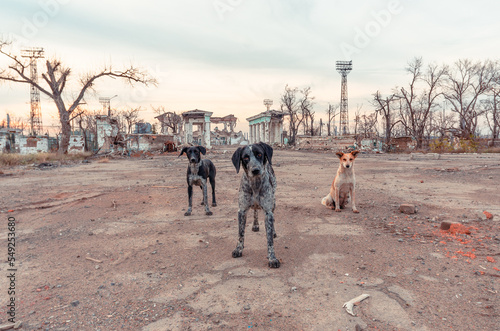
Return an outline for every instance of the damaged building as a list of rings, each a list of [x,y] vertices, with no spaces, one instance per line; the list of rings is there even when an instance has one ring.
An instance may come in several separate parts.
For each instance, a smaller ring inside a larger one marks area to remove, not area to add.
[[[283,121],[285,114],[282,112],[274,110],[268,110],[266,111],[248,118],[246,119],[249,123],[249,140],[250,144],[260,142],[264,142],[270,144],[283,144]]]

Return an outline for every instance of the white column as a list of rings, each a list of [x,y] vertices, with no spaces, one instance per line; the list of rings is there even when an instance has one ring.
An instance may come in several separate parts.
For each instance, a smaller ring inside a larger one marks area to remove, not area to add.
[[[188,143],[192,143],[192,137],[193,137],[192,133],[193,128],[192,119],[188,119],[187,123],[186,121],[185,124],[185,143],[190,144]]]
[[[269,144],[270,142],[270,122],[264,122],[264,142]]]
[[[211,141],[210,143],[211,137],[210,131],[211,129],[211,124],[210,119],[205,118],[204,129],[204,133],[205,147],[208,149],[212,148],[211,147]]]
[[[253,125],[251,124],[249,124],[249,143],[251,144],[253,140]]]
[[[283,138],[283,121],[280,121],[278,125],[279,125],[279,136],[280,144],[284,143]]]

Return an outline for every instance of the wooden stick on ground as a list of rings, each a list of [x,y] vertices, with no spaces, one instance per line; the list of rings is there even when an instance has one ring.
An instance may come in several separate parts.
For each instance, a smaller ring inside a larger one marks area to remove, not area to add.
[[[102,263],[102,261],[100,260],[94,259],[90,257],[86,257],[86,259],[97,263]]]
[[[354,305],[355,304],[369,297],[371,295],[367,294],[363,294],[359,296],[354,298],[349,301],[344,303],[343,305],[344,309],[345,307],[347,312],[348,313],[353,316],[357,316],[353,313],[353,309]]]

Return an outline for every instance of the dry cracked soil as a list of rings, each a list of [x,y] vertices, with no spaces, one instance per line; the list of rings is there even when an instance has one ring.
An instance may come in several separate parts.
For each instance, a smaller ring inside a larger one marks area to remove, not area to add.
[[[320,204],[321,198],[327,194],[338,167],[338,160],[333,151],[300,151],[276,149],[272,160],[278,183],[275,214],[277,236],[274,246],[282,267],[273,270],[267,267],[263,214],[259,212],[261,232],[252,232],[248,221],[243,257],[235,259],[230,255],[237,242],[237,197],[240,178],[230,161],[234,149],[218,147],[206,153],[217,168],[216,189],[218,207],[210,207],[214,214],[207,217],[201,204],[201,191],[195,188],[193,214],[187,218],[186,158],[175,153],[126,158],[92,159],[87,163],[46,167],[26,167],[4,168],[0,177],[1,256],[7,262],[8,218],[15,219],[15,283],[16,321],[22,321],[21,330],[427,330],[500,330],[500,232],[500,154],[359,154],[356,165],[358,215],[348,207],[338,214]],[[8,323],[9,264],[2,262],[0,270],[0,324]],[[342,304],[362,294],[370,296],[354,306],[354,317],[348,314]],[[399,212],[400,204],[414,204],[418,210],[414,215]],[[447,230],[439,229],[442,222],[458,223]]]

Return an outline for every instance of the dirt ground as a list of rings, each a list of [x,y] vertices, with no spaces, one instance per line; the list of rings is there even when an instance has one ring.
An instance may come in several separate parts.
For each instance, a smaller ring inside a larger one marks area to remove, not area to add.
[[[339,162],[332,151],[315,152],[274,150],[273,164],[278,183],[277,193],[275,250],[282,264],[279,269],[268,269],[263,217],[260,211],[261,232],[252,232],[248,221],[243,257],[235,259],[230,255],[237,242],[237,194],[240,178],[230,161],[235,147],[211,149],[206,155],[217,167],[216,188],[218,207],[211,207],[213,216],[205,216],[200,189],[194,190],[193,216],[183,216],[187,208],[186,159],[175,153],[129,158],[91,159],[89,163],[52,167],[22,167],[3,169],[0,177],[1,257],[7,261],[7,217],[16,219],[16,321],[22,321],[22,330],[308,330],[500,330],[500,189],[500,154],[412,154],[359,154],[355,165],[359,214],[354,214],[349,207],[338,214],[320,204],[321,198],[327,194]],[[0,324],[7,323],[8,264],[2,262],[0,273],[1,299]],[[364,293],[371,296],[357,305],[352,316],[342,307],[344,303]],[[416,204],[417,214],[408,215],[399,212],[402,203]],[[447,231],[439,230],[443,220],[462,224]]]

